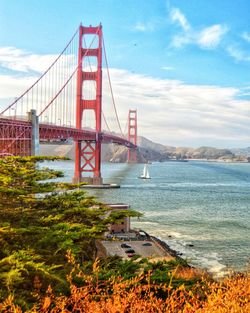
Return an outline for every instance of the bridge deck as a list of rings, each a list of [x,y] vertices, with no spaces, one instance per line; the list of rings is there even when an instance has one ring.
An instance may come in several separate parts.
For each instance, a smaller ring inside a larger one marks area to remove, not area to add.
[[[113,143],[125,146],[129,148],[136,148],[136,146],[132,143],[126,139],[117,135],[112,134],[104,132],[97,133],[93,130],[89,130],[83,129],[80,130],[72,127],[60,126],[50,124],[41,123],[39,126],[39,136],[41,141],[48,140],[66,140],[72,138],[73,140],[96,141],[99,139],[104,143]],[[26,140],[31,138],[31,123],[28,121],[16,119],[0,118],[0,141],[6,141],[19,139],[21,140],[24,138],[23,134],[26,134],[25,137]]]

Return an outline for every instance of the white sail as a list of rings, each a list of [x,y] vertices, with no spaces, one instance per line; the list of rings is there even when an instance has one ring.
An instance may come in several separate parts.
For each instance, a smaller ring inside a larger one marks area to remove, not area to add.
[[[139,177],[137,178],[146,179],[150,179],[150,177],[147,164],[144,165],[144,166],[142,175]]]

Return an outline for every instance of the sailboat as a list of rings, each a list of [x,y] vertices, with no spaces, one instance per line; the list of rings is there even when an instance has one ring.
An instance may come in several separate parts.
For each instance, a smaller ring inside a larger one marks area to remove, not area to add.
[[[137,178],[142,179],[151,179],[150,174],[149,176],[148,166],[146,163],[144,166],[143,173]]]

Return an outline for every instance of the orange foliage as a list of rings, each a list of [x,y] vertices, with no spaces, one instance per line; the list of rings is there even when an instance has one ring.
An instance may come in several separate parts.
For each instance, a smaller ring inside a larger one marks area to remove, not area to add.
[[[207,301],[203,303],[202,309],[196,311],[199,312],[214,312],[218,313],[239,312],[250,312],[250,276],[239,275],[233,278],[228,278],[224,280],[222,284],[214,283],[209,286],[209,290],[207,294]]]
[[[190,289],[182,285],[175,289],[170,285],[162,284],[155,285],[151,283],[151,272],[146,276],[140,275],[135,278],[124,281],[120,278],[112,278],[105,282],[97,280],[97,276],[86,275],[81,272],[77,273],[73,270],[70,276],[71,286],[71,292],[69,296],[62,296],[56,297],[53,293],[51,289],[49,289],[45,298],[31,310],[26,312],[59,313],[75,312],[92,313],[174,313],[180,312],[187,313],[226,313],[230,312],[239,313],[250,313],[250,275],[237,275],[231,278],[227,278],[220,282],[212,282],[205,278]],[[13,298],[9,297],[4,303],[0,304],[0,312],[9,312],[22,313],[21,309],[13,304]],[[179,277],[193,277],[197,274],[195,270],[189,269],[176,271],[175,275]],[[78,287],[72,283],[72,279],[73,273],[83,280],[83,286]],[[98,272],[98,266],[95,271]]]

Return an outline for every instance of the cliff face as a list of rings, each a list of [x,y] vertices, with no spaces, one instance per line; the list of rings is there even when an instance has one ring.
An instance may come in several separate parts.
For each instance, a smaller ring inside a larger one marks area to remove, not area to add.
[[[138,137],[138,162],[165,161],[172,159],[176,160],[195,159],[212,160],[225,161],[248,162],[250,155],[250,148],[244,149],[237,149],[246,153],[234,154],[230,149],[219,149],[211,147],[202,147],[195,149],[196,148],[167,146],[156,143],[144,137]],[[107,162],[117,162],[122,163],[127,161],[127,148],[112,144],[102,145],[102,161]],[[65,156],[74,159],[74,144],[63,144],[57,145],[49,144],[45,145],[43,143],[40,147],[40,155],[52,155]]]

